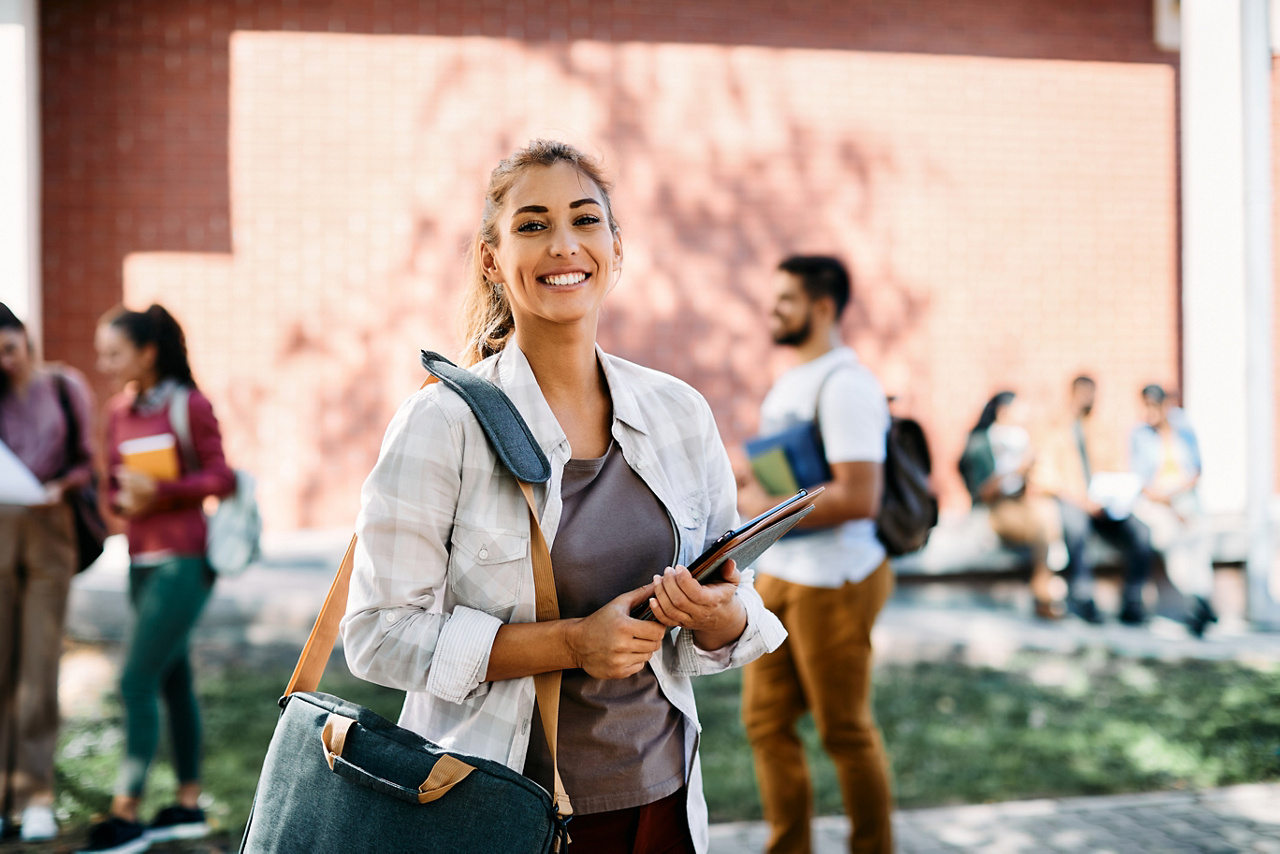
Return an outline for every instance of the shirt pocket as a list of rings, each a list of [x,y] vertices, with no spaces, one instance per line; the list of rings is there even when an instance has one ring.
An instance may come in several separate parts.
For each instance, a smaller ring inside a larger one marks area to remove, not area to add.
[[[449,581],[454,599],[460,604],[502,618],[518,601],[521,585],[528,570],[529,533],[498,529],[484,529],[455,521],[452,535],[449,568]]]
[[[679,500],[671,510],[675,521],[679,539],[678,550],[679,563],[686,567],[702,553],[707,536],[708,511],[706,493],[700,489],[689,493]]]

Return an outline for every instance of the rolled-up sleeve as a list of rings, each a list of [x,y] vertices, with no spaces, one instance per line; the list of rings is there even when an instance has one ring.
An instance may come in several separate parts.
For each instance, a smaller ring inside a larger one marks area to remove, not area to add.
[[[447,614],[441,608],[448,570],[450,536],[460,491],[463,436],[461,425],[450,420],[437,402],[435,389],[410,397],[389,424],[377,463],[362,488],[354,569],[342,631],[345,654],[351,671],[360,678],[406,691],[426,691],[452,702],[460,702],[476,690],[487,668],[492,643],[501,622],[488,614],[460,607]]]

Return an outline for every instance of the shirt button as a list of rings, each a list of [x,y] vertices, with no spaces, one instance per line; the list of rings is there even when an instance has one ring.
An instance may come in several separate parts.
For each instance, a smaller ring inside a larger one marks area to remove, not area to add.
[[[489,553],[487,549],[483,548],[478,551],[478,557],[482,559],[487,559]]]
[[[384,618],[387,623],[391,623],[395,621],[395,617],[394,613],[389,612],[386,613]]]

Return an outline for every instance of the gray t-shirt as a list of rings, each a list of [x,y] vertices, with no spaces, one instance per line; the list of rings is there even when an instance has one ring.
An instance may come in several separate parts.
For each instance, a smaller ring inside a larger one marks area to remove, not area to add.
[[[589,814],[641,806],[671,795],[685,783],[682,716],[663,695],[651,667],[626,679],[596,679],[579,669],[563,671],[558,737],[559,769],[576,814]],[[622,593],[645,585],[670,564],[675,554],[675,535],[667,510],[627,463],[615,443],[602,459],[568,461],[564,470],[562,486],[563,514],[551,553],[561,617],[586,617]],[[551,761],[540,718],[536,713],[524,773],[549,791],[553,790]]]

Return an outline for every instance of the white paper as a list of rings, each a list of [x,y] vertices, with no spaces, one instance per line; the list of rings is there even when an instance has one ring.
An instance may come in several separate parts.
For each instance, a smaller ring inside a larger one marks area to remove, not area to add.
[[[0,441],[0,504],[15,505],[41,505],[46,503],[45,489],[30,471],[3,441]]]
[[[1138,475],[1125,472],[1102,472],[1093,475],[1088,490],[1090,499],[1104,508],[1108,516],[1119,521],[1129,516],[1142,490],[1142,482]]]

